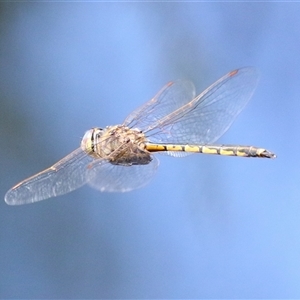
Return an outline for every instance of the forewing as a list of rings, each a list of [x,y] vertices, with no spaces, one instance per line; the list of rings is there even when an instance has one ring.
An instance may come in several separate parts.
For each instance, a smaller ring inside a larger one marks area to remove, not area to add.
[[[88,178],[88,184],[92,187],[103,192],[127,192],[136,189],[140,188],[148,184],[156,172],[159,162],[155,157],[151,157],[154,159],[148,164],[144,165],[130,165],[132,166],[115,165],[103,160],[95,163],[89,171]]]
[[[258,79],[258,72],[253,68],[249,67],[232,71],[221,78],[188,103],[185,104],[166,115],[160,113],[160,107],[173,107],[167,103],[176,101],[168,97],[159,97],[160,101],[160,106],[152,111],[158,116],[155,121],[154,116],[150,117],[154,120],[148,127],[145,132],[150,141],[158,143],[201,144],[211,143],[217,140],[227,130],[250,99],[257,85]],[[177,105],[182,102],[177,98]]]
[[[124,125],[131,128],[137,128],[143,131],[147,130],[162,119],[192,100],[195,96],[195,88],[192,82],[183,80],[179,80],[174,82],[170,82],[163,87],[154,98],[147,102],[142,106],[138,108],[129,115],[124,121]]]
[[[42,200],[67,193],[80,187],[86,183],[87,177],[86,177],[88,166],[93,160],[93,158],[87,155],[79,148],[71,153],[51,167],[23,181],[15,186],[6,193],[5,198],[6,203],[10,205],[17,205],[36,202]]]

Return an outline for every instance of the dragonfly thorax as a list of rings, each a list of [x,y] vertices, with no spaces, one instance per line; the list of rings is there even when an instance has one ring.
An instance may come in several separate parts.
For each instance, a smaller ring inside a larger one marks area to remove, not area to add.
[[[142,132],[137,129],[131,129],[126,126],[119,125],[115,126],[109,126],[104,129],[98,128],[94,128],[87,131],[84,136],[81,143],[81,149],[93,157],[98,158],[107,159],[110,163],[118,165],[139,165],[148,164],[152,159],[149,152],[145,148],[146,137]]]

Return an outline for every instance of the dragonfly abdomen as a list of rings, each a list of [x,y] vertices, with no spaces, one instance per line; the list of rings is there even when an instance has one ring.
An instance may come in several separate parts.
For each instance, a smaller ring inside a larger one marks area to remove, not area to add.
[[[147,144],[146,149],[150,152],[173,151],[177,151],[193,153],[198,153],[219,155],[230,156],[251,157],[274,158],[277,156],[269,151],[263,148],[259,148],[254,146],[243,146],[221,145],[184,145],[162,144]]]

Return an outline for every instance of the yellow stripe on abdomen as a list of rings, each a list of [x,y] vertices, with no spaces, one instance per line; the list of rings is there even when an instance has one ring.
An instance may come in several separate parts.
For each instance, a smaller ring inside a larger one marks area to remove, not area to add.
[[[146,144],[146,149],[150,152],[171,151],[175,151],[195,153],[199,153],[208,154],[229,156],[250,157],[256,157],[275,158],[276,155],[269,151],[265,149],[252,146],[243,146],[221,145],[200,145],[202,146],[194,145],[184,145],[162,144]]]

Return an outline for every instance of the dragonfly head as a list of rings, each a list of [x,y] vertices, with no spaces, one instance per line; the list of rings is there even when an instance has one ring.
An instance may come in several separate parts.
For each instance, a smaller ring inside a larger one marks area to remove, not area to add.
[[[103,129],[101,128],[93,128],[87,131],[82,139],[81,144],[81,149],[87,153],[90,154],[94,152],[95,150],[95,142],[103,133]]]

